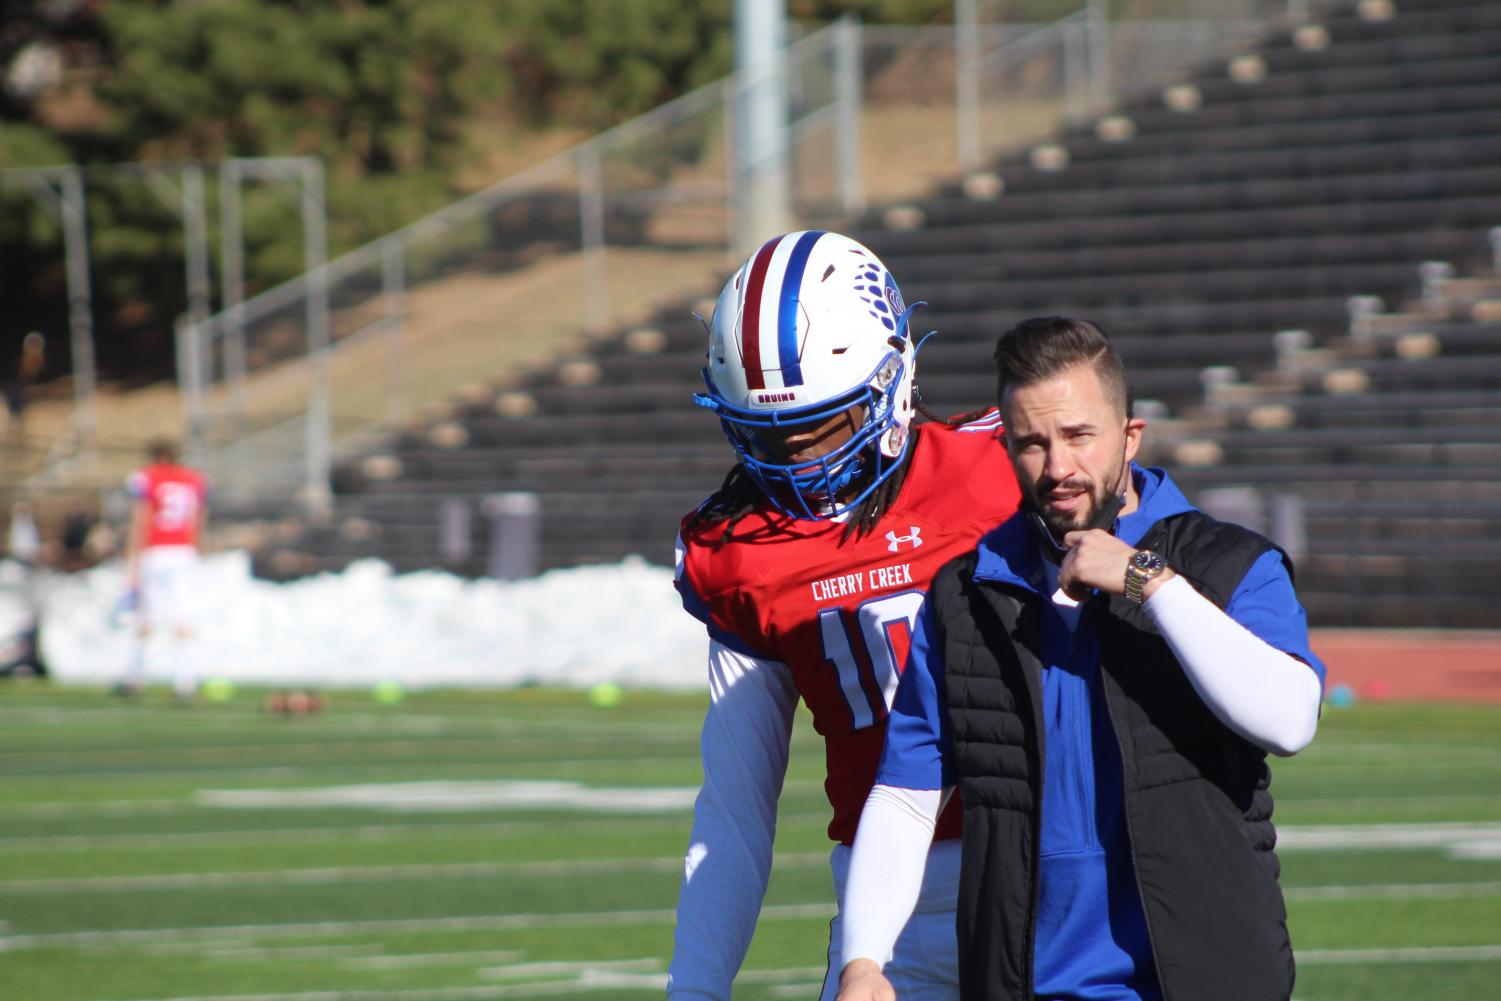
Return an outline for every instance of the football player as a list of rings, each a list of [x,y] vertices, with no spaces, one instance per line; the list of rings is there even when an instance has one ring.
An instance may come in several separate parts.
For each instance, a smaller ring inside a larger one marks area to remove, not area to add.
[[[786,771],[795,706],[801,697],[825,743],[834,887],[840,898],[863,800],[872,787],[892,699],[924,593],[934,572],[1015,511],[1020,497],[994,410],[965,419],[914,424],[916,346],[899,287],[875,253],[834,232],[793,232],[765,243],[729,280],[719,297],[710,326],[705,390],[694,402],[716,413],[738,460],[719,490],[683,520],[677,550],[677,583],[685,608],[708,626],[710,703],[702,734],[703,785],[698,797],[680,892],[668,995],[674,1001],[726,1001],[753,934],[770,873],[777,802]],[[886,971],[905,1001],[953,1001],[957,998],[954,911],[959,861],[959,813],[952,804],[937,826],[921,901]],[[822,998],[836,994],[841,921],[835,915]]]
[[[127,579],[137,601],[137,639],[127,673],[115,690],[124,696],[137,693],[143,682],[148,641],[154,625],[160,624],[171,631],[173,688],[179,699],[190,699],[196,691],[196,671],[191,659],[192,625],[196,601],[200,537],[206,515],[207,490],[203,477],[195,470],[180,464],[176,444],[161,439],[148,446],[149,465],[129,475],[127,489],[134,502],[127,539]]]

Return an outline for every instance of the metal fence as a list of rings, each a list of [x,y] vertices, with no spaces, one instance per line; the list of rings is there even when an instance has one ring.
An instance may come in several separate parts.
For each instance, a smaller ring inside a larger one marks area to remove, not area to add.
[[[186,320],[178,335],[181,378],[190,445],[224,497],[299,493],[310,506],[328,502],[331,463],[379,429],[396,425],[483,381],[487,373],[515,370],[611,328],[637,321],[661,297],[711,293],[726,266],[757,233],[739,198],[736,116],[755,80],[732,78],[712,84],[527,169],[383,238],[203,321]],[[795,225],[844,220],[867,205],[913,197],[938,179],[977,170],[997,155],[1036,143],[1070,121],[1085,121],[1123,98],[1166,85],[1184,70],[1264,32],[1269,18],[1287,14],[1286,0],[1185,1],[1177,18],[1110,22],[1100,1],[1050,25],[993,25],[908,29],[837,23],[789,45],[783,67],[789,131],[788,214]]]

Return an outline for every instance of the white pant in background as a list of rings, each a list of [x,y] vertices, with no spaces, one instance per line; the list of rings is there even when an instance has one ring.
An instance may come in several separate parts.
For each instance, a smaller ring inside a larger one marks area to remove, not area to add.
[[[141,553],[139,561],[139,603],[137,611],[138,633],[136,646],[123,684],[137,689],[145,678],[148,634],[155,632],[162,634],[170,652],[170,670],[176,695],[185,698],[191,697],[197,689],[197,669],[193,652],[193,629],[199,602],[199,552],[194,546],[151,546]]]
[[[179,631],[192,627],[198,599],[199,553],[195,547],[183,545],[149,547],[142,552],[139,562],[140,587],[138,620],[143,627],[168,627]]]

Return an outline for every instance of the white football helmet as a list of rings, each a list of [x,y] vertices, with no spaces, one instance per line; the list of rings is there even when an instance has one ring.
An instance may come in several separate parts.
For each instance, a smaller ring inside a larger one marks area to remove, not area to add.
[[[912,308],[905,305],[894,279],[876,255],[856,241],[832,232],[806,231],[786,234],[766,242],[726,283],[713,313],[705,378],[708,388],[694,402],[717,413],[742,465],[779,509],[797,518],[835,518],[859,504],[901,465],[909,445],[916,351],[907,325]],[[787,464],[762,436],[773,429],[785,434],[843,413],[856,404],[864,408],[863,422],[854,437],[831,453],[814,460]]]

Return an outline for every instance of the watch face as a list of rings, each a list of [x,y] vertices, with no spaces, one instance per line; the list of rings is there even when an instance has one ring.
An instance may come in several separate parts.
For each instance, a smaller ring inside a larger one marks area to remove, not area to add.
[[[1154,574],[1163,570],[1164,562],[1161,556],[1154,552],[1148,551],[1139,551],[1133,555],[1131,562],[1133,566],[1150,574]]]

